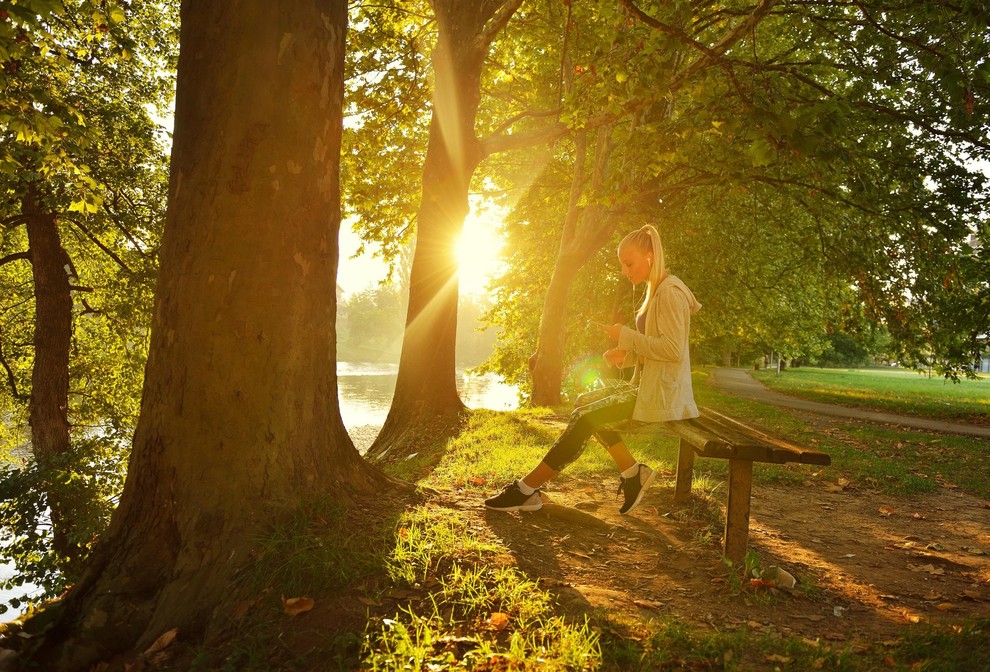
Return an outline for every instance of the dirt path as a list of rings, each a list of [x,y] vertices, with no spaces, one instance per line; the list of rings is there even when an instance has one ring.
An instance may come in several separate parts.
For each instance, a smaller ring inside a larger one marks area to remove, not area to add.
[[[811,479],[802,487],[754,487],[750,547],[758,553],[762,566],[777,565],[797,576],[799,586],[793,591],[730,584],[720,557],[719,538],[704,535],[722,502],[700,498],[687,507],[673,505],[672,474],[667,473],[633,514],[621,517],[612,498],[615,481],[569,480],[552,491],[543,510],[533,513],[509,514],[484,510],[480,501],[460,500],[510,550],[505,562],[515,564],[557,596],[564,609],[584,610],[589,606],[640,618],[669,616],[719,629],[746,628],[821,637],[832,641],[885,639],[908,624],[920,622],[950,623],[990,614],[990,504],[947,487],[924,498],[901,499]]]

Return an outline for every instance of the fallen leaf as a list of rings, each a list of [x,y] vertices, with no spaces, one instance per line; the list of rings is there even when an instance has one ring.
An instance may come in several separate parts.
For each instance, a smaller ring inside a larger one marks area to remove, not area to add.
[[[165,649],[175,641],[177,637],[177,628],[173,628],[159,636],[144,653],[144,655],[151,655],[159,652]]]
[[[506,628],[509,622],[509,615],[503,612],[493,612],[488,620],[488,624],[492,629],[500,631]]]
[[[768,587],[776,587],[778,583],[774,580],[767,580],[760,578],[752,578],[750,582],[751,587],[757,588]]]
[[[240,602],[235,608],[232,615],[235,620],[240,620],[244,618],[252,607],[256,604],[257,600],[246,600]]]
[[[978,601],[982,599],[982,594],[979,590],[965,589],[962,594],[964,598],[975,601]]]
[[[956,607],[953,603],[944,602],[936,605],[936,609],[943,612],[952,611],[956,609]]]
[[[788,664],[794,661],[793,657],[784,656],[776,654],[772,654],[765,657],[765,660],[769,662],[776,662]]]
[[[884,506],[886,507],[880,507],[879,512],[881,516],[885,517],[889,517],[895,512],[892,508]]]
[[[314,608],[315,602],[313,599],[306,597],[298,597],[285,599],[283,596],[282,602],[284,613],[290,616],[294,616],[309,611]]]
[[[468,479],[469,483],[476,486],[481,486],[486,484],[487,480],[482,477],[472,477]]]
[[[962,549],[973,555],[983,556],[987,554],[983,549],[976,547],[965,547]]]
[[[909,563],[907,566],[910,571],[917,572],[924,572],[935,575],[944,575],[945,573],[944,569],[940,567],[938,568],[931,564],[923,565],[915,565]]]

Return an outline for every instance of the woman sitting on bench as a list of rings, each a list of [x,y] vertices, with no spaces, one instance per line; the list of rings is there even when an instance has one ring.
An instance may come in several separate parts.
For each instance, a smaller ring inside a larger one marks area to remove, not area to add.
[[[620,490],[625,497],[619,513],[626,514],[639,504],[645,491],[655,480],[656,472],[635,460],[618,434],[608,426],[623,421],[654,423],[698,417],[699,413],[693,397],[689,356],[690,317],[702,307],[683,282],[667,273],[659,234],[653,226],[647,225],[625,236],[618,248],[618,258],[624,274],[634,286],[647,281],[645,298],[636,315],[636,330],[621,324],[598,325],[617,346],[603,353],[607,363],[619,367],[637,366],[630,389],[575,410],[568,425],[543,459],[528,475],[507,485],[500,494],[485,500],[486,508],[503,511],[534,511],[543,507],[539,488],[577,458],[592,434],[606,447],[620,471]]]

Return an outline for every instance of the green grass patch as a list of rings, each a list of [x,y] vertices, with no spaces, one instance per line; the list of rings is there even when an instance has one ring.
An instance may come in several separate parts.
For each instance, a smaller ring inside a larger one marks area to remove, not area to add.
[[[394,548],[387,560],[388,572],[396,583],[421,587],[432,586],[424,599],[414,600],[394,614],[369,624],[362,653],[361,670],[429,669],[531,669],[561,670],[598,669],[601,658],[597,635],[584,620],[572,622],[554,612],[555,606],[549,594],[518,570],[499,561],[501,548],[487,537],[483,528],[471,528],[464,513],[436,506],[422,506],[402,516],[396,528]]]
[[[985,459],[985,441],[974,437],[938,434],[823,416],[812,422],[784,409],[729,394],[718,389],[711,383],[711,369],[696,369],[695,374],[695,396],[699,405],[709,406],[743,421],[755,424],[796,443],[819,449],[831,456],[833,464],[822,472],[825,477],[834,480],[841,476],[859,485],[892,495],[909,496],[936,491],[941,484],[951,484],[970,494],[990,499],[990,462]],[[822,469],[806,465],[755,465],[754,472],[759,483],[797,482]]]
[[[256,591],[272,590],[288,596],[329,592],[342,588],[359,576],[381,569],[385,563],[380,553],[373,552],[368,538],[347,526],[348,509],[338,501],[326,495],[318,495],[302,502],[299,506],[276,516],[263,536],[258,539],[256,557],[246,578],[249,586]]]
[[[990,380],[985,378],[961,379],[958,383],[912,371],[900,369],[825,369],[801,367],[787,369],[779,375],[772,371],[754,371],[753,375],[773,390],[809,400],[949,421],[986,422],[990,411]]]
[[[990,619],[977,619],[965,625],[945,628],[919,625],[905,629],[901,636],[884,642],[831,643],[823,639],[786,635],[772,628],[751,629],[747,626],[714,630],[700,629],[675,617],[644,620],[621,620],[610,614],[600,612],[592,618],[592,627],[601,633],[602,669],[628,671],[702,669],[716,669],[731,672],[753,670],[824,670],[858,672],[885,669],[907,671],[967,672],[987,669],[986,661],[990,659]]]

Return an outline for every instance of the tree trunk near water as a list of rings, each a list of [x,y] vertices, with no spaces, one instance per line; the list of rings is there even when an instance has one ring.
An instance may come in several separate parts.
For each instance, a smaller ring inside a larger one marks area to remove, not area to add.
[[[121,502],[84,575],[63,600],[57,622],[27,661],[49,670],[85,670],[119,651],[142,651],[161,634],[177,627],[180,638],[192,642],[224,614],[214,613],[273,510],[311,491],[330,491],[343,499],[351,489],[372,489],[373,473],[351,445],[339,416],[335,367],[335,284],[340,216],[338,180],[346,3],[340,0],[299,3],[250,4],[200,0],[183,3],[170,197],[143,398],[128,475]]]
[[[545,298],[539,329],[536,351],[529,361],[533,381],[532,404],[540,406],[552,406],[561,404],[564,347],[566,339],[567,300],[574,279],[582,267],[596,254],[612,235],[620,213],[619,209],[610,210],[598,203],[587,206],[579,205],[585,182],[585,163],[586,141],[582,135],[576,139],[576,160],[572,180],[568,210],[565,217],[557,258]],[[599,196],[604,184],[611,147],[608,127],[599,128],[589,189],[592,196]]]
[[[34,282],[35,309],[34,355],[29,417],[32,451],[36,460],[42,463],[66,454],[70,449],[68,410],[69,377],[69,361],[71,345],[72,303],[69,276],[69,258],[62,246],[56,216],[46,209],[38,192],[31,187],[23,203]],[[80,546],[72,539],[73,521],[57,492],[49,491],[47,495],[52,525],[53,549],[59,556],[73,560],[80,556]]]
[[[483,0],[476,2],[433,0],[439,33],[433,60],[435,83],[429,144],[424,164],[422,201],[418,211],[416,246],[411,269],[408,311],[394,395],[387,419],[368,455],[377,459],[415,452],[421,438],[455,426],[463,405],[456,388],[455,359],[458,283],[454,248],[469,210],[468,192],[472,176],[483,155],[473,127],[481,95],[481,74],[490,42],[515,10],[521,0]]]
[[[533,390],[532,403],[538,406],[555,406],[561,404],[561,384],[563,373],[563,357],[566,338],[566,329],[567,301],[572,283],[580,266],[574,261],[559,256],[546,293],[540,324],[537,351],[532,360],[531,373],[533,381]]]

